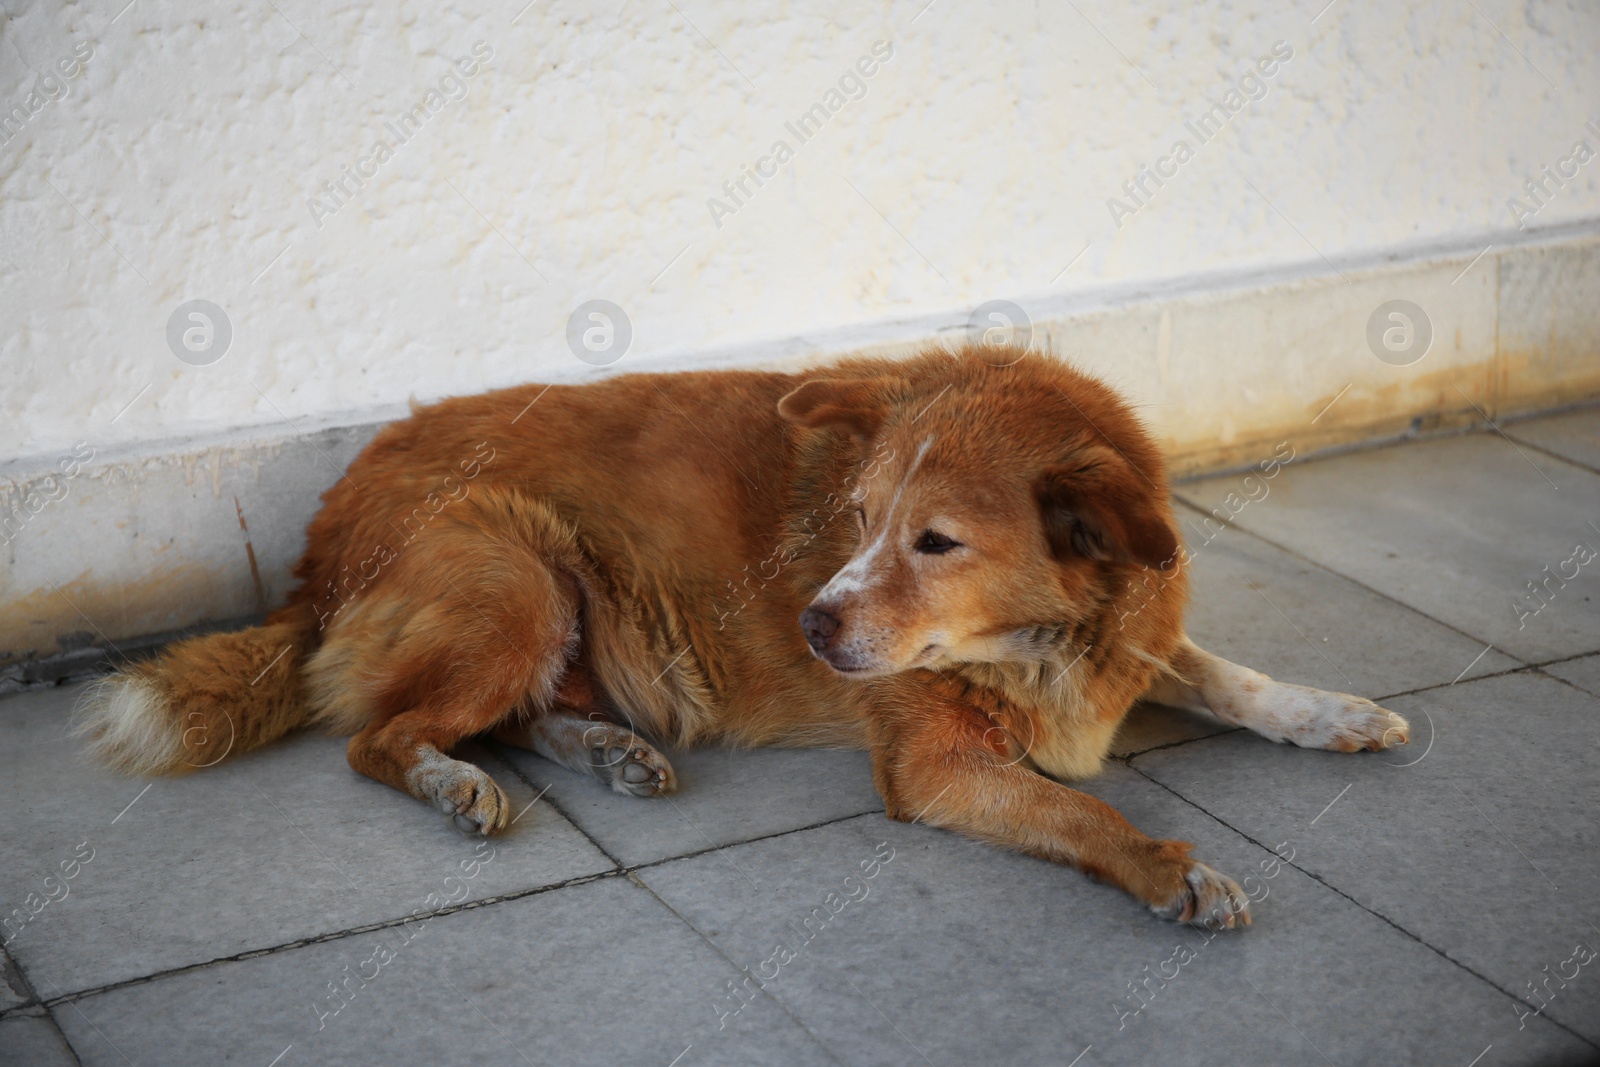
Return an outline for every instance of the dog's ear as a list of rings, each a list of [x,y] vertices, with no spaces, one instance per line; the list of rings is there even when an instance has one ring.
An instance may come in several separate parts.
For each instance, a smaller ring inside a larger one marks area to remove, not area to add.
[[[1162,568],[1172,562],[1179,551],[1175,533],[1151,495],[1152,491],[1122,458],[1107,450],[1096,448],[1069,464],[1045,469],[1034,486],[1047,540],[1056,559],[1074,557]]]
[[[888,405],[883,396],[883,383],[869,380],[816,379],[807,382],[783,397],[778,404],[778,411],[782,417],[799,426],[815,429],[825,427],[842,429],[861,439],[870,438],[881,426],[888,412]]]

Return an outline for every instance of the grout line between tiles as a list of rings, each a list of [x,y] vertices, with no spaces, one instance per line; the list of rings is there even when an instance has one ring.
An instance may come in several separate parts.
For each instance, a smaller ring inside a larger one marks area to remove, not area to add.
[[[1552,458],[1596,474],[1600,474],[1600,469],[1582,461],[1556,452],[1550,448],[1519,437],[1514,433],[1506,432],[1506,436],[1518,444],[1532,449]]]
[[[1533,668],[1533,672],[1573,689],[1587,697],[1600,698],[1600,693],[1596,693],[1578,684],[1539,668]]]
[[[1517,666],[1479,675],[1462,680],[1416,687],[1412,689],[1383,694],[1373,698],[1377,702],[1451,688],[1458,684],[1469,684],[1521,673],[1534,673],[1562,682],[1566,681],[1546,672],[1543,668],[1598,654],[1597,652],[1582,652],[1575,655],[1558,657],[1553,659],[1530,661]],[[1575,686],[1582,692],[1592,696],[1581,687]]]
[[[1346,574],[1299,551],[1231,521],[1225,527],[1286,553],[1292,557],[1348,582],[1366,591],[1457,634],[1468,638],[1479,644],[1493,644],[1485,639],[1435,617],[1413,605],[1403,602],[1392,595],[1369,585],[1357,578]],[[1173,500],[1199,514],[1216,517],[1196,503],[1174,494]],[[1524,666],[1530,665],[1527,661],[1495,645],[1494,650]]]
[[[1164,790],[1213,821],[1258,847],[1276,856],[1282,864],[1293,868],[1366,913],[1371,915],[1454,966],[1478,979],[1518,1004],[1524,1003],[1516,995],[1485,975],[1414,933],[1399,923],[1357,899],[1317,874],[1282,857],[1260,841],[1133,764],[1130,759],[1128,766],[1146,780]],[[1600,1045],[1549,1015],[1544,1015],[1547,1021],[1592,1048],[1600,1050]]]
[[[714,846],[632,865],[621,865],[612,870],[574,877],[560,882],[513,891],[441,908],[422,916],[408,916],[366,924],[167,969],[70,993],[47,1000],[36,998],[33,1002],[0,1012],[0,1020],[22,1014],[30,1008],[41,1006],[48,1010],[59,1005],[219,965],[279,954],[307,946],[341,940],[354,936],[486,907],[608,879],[630,876],[636,872],[707,855],[720,850],[783,837],[881,813],[875,810],[847,815],[719,846]]]
[[[740,973],[741,967],[702,931],[662,897],[642,879],[635,876],[630,871],[629,880],[649,894],[706,944],[716,956],[729,965],[735,975]],[[844,1063],[829,1045],[818,1035],[781,1000],[758,983],[758,992],[767,998],[837,1063],[843,1067]]]
[[[40,999],[15,958],[0,944],[0,981],[4,981],[7,985],[11,985],[14,976],[16,989],[24,998],[24,1002],[0,1013],[2,1015],[41,1003]]]
[[[0,946],[0,969],[4,969],[4,978],[8,984],[15,978],[17,991],[23,995],[25,1002],[0,1012],[0,1019],[27,1013],[31,1009],[44,1007],[45,1002],[38,994],[17,960]]]
[[[63,1045],[68,1051],[76,1067],[82,1067],[82,1059],[76,1047],[61,1026],[52,1009],[46,1006],[44,1017],[60,1037]]]
[[[1537,664],[1523,664],[1457,681],[1439,683],[1383,694],[1372,699],[1377,702],[1427,693],[1437,690],[1448,689],[1459,684],[1463,685],[1535,670]]]
[[[595,839],[550,796],[548,786],[541,790],[533,781],[526,776],[504,750],[506,747],[496,742],[488,742],[484,745],[493,753],[497,761],[509,771],[514,777],[536,793],[536,799],[542,799],[566,822],[588,841],[598,851],[619,870],[625,866],[621,861]]]
[[[476,909],[489,905],[576,886],[621,875],[621,869],[576,877],[559,882],[506,893],[441,908],[421,916],[408,916],[371,923],[245,951],[231,955],[179,966],[66,994],[40,1002],[47,1008],[80,1000],[102,994],[228,963],[245,961],[259,957],[275,955],[306,946],[341,940],[349,937]],[[12,1013],[0,1013],[2,1019]]]
[[[19,1018],[43,1018],[57,1034],[75,1064],[81,1067],[81,1057],[50,1009],[39,997],[18,961],[0,946],[0,979],[10,986],[15,981],[16,990],[25,997],[24,1003],[0,1013],[0,1019]]]
[[[1133,758],[1147,753],[1176,748],[1195,742],[1229,735],[1234,733],[1245,732],[1245,727],[1232,727],[1222,729],[1215,733],[1208,734],[1197,737],[1185,738],[1174,741],[1166,742],[1135,751],[1109,755],[1107,759],[1127,763]]]
[[[1547,667],[1570,662],[1592,656],[1600,655],[1600,647],[1592,650],[1528,664],[1530,666],[1542,669]]]

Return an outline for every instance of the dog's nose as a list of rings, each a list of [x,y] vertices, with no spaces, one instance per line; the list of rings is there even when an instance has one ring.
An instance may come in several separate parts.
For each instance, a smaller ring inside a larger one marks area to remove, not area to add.
[[[809,607],[800,615],[800,624],[809,646],[814,652],[819,653],[826,649],[831,639],[838,629],[840,621],[834,615],[814,607]]]

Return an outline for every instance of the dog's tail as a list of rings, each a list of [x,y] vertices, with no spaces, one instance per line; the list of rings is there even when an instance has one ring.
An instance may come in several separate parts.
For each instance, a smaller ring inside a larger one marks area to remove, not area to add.
[[[298,623],[285,622],[233,632],[204,635],[174,644],[154,659],[131,665],[88,689],[78,705],[75,732],[101,761],[132,775],[181,774],[271,742],[311,718],[301,678],[302,659],[309,651],[309,632]]]

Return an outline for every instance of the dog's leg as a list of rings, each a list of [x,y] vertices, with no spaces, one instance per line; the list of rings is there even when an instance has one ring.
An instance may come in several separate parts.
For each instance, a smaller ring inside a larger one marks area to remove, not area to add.
[[[525,721],[505,720],[491,733],[495,740],[529,749],[562,766],[597,777],[619,793],[645,798],[675,791],[676,777],[667,759],[647,741],[627,728],[608,720],[598,711],[584,712],[559,704],[544,712],[536,713]]]
[[[1249,901],[1236,882],[1190,857],[1188,842],[1152,839],[1136,829],[1111,806],[1017,764],[1021,743],[1007,742],[1014,752],[1001,752],[992,721],[953,702],[942,706],[937,701],[897,720],[879,723],[872,747],[874,776],[891,818],[945,827],[1079,869],[1125,890],[1163,918],[1216,928],[1250,924]]]
[[[1339,751],[1378,750],[1409,741],[1409,726],[1405,719],[1361,697],[1279,682],[1263,674],[1228,661],[1200,649],[1185,637],[1170,661],[1173,672],[1153,683],[1142,699],[1175,707],[1208,712],[1225,723],[1243,726],[1274,741]]]
[[[487,835],[504,830],[509,816],[509,803],[502,790],[488,774],[474,764],[447,756],[444,751],[461,738],[447,736],[454,730],[440,730],[442,715],[423,710],[399,715],[380,726],[362,731],[349,742],[348,759],[352,768],[438,808],[465,832]]]
[[[518,707],[536,712],[550,706],[578,642],[579,590],[576,582],[510,531],[490,525],[496,518],[488,508],[477,514],[464,502],[455,515],[442,517],[400,555],[384,582],[359,594],[326,639],[310,668],[311,684],[329,706],[343,699],[360,705],[337,713],[366,723],[348,745],[350,767],[439,808],[464,831],[487,835],[504,829],[509,819],[508,800],[481,768],[446,755],[460,740],[489,731]]]

